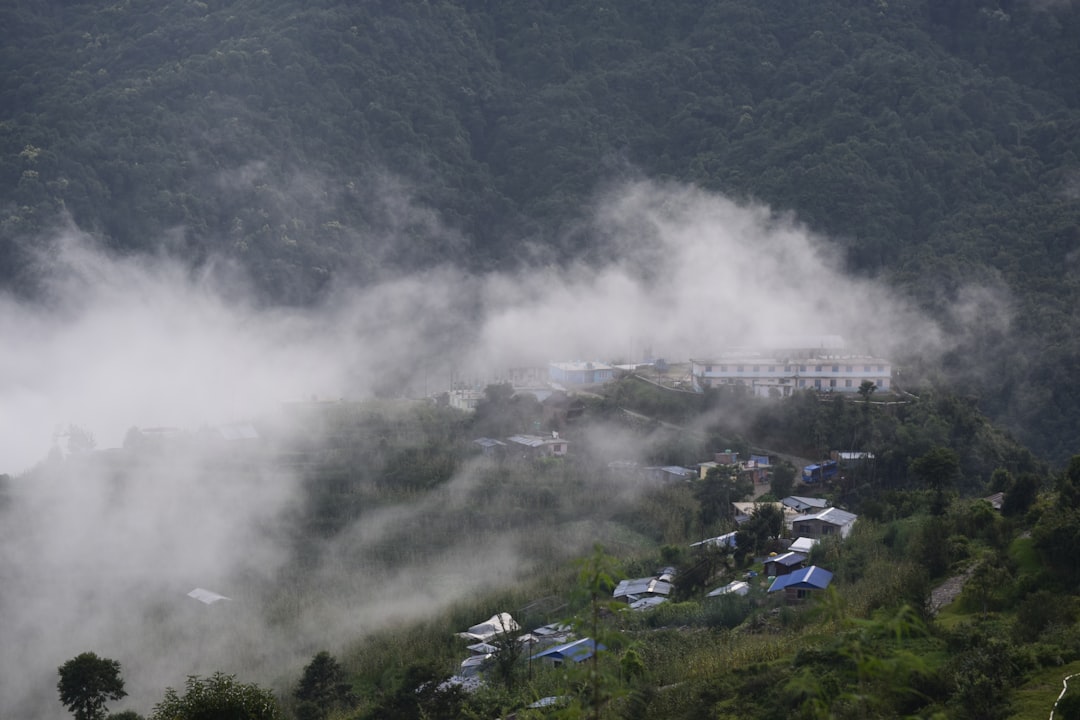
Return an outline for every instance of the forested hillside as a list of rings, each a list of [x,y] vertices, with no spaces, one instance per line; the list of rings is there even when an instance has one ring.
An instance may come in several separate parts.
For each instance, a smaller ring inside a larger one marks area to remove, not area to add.
[[[165,252],[198,266],[222,255],[244,265],[269,303],[310,304],[335,281],[364,283],[387,273],[452,262],[480,272],[528,261],[604,256],[603,238],[589,223],[593,194],[630,177],[678,180],[789,212],[839,245],[849,272],[892,282],[933,313],[963,300],[969,282],[990,290],[998,301],[975,304],[975,341],[955,349],[940,377],[969,394],[1041,455],[1061,464],[1077,447],[1080,335],[1078,268],[1080,247],[1080,11],[1075,4],[1002,0],[782,3],[773,1],[571,2],[548,7],[520,0],[332,3],[126,0],[109,4],[82,2],[5,3],[0,18],[0,284],[27,296],[35,293],[40,250],[66,218],[119,252]]]

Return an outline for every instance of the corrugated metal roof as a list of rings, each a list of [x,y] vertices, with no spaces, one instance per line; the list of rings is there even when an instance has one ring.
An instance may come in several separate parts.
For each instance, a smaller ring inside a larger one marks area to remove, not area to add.
[[[664,595],[670,594],[672,587],[671,583],[665,582],[653,577],[628,580],[622,580],[612,594],[615,598],[647,594]]]
[[[826,589],[831,582],[833,576],[831,572],[817,566],[811,566],[776,578],[768,589],[770,593],[787,588],[808,589]]]
[[[744,581],[733,581],[708,593],[705,597],[716,597],[728,594],[734,594],[743,596],[749,593],[750,585]]]

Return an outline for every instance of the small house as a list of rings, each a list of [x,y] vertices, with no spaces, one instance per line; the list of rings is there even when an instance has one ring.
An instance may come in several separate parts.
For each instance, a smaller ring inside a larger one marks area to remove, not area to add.
[[[666,597],[670,594],[673,588],[672,584],[655,577],[622,580],[613,592],[613,598],[624,602],[631,603],[645,597],[658,596]]]
[[[830,507],[823,510],[800,515],[794,518],[791,525],[793,535],[819,539],[827,537],[837,536],[843,538],[849,535],[852,527],[857,519],[857,515],[834,507]]]
[[[789,551],[780,555],[767,558],[764,562],[764,571],[766,576],[771,577],[776,577],[788,574],[795,570],[800,569],[808,557],[804,554]]]
[[[579,663],[590,658],[596,653],[606,649],[604,645],[596,643],[592,638],[584,638],[575,641],[551,647],[531,656],[531,660],[543,660],[555,665],[560,665],[567,661]]]
[[[817,566],[810,566],[776,578],[768,588],[768,593],[784,592],[786,601],[791,604],[801,602],[812,596],[813,592],[825,590],[829,585],[833,577],[832,573]]]

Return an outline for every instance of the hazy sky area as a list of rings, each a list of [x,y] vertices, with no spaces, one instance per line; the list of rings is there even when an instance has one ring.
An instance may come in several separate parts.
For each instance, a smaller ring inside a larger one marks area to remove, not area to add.
[[[121,661],[132,695],[129,706],[146,714],[168,684],[179,688],[188,674],[256,668],[243,679],[278,682],[324,644],[358,635],[388,617],[413,617],[519,573],[512,542],[437,549],[427,561],[373,584],[363,576],[363,552],[410,518],[470,500],[477,484],[469,466],[429,500],[366,520],[322,553],[323,601],[299,607],[300,622],[286,630],[265,626],[264,608],[241,591],[272,582],[286,552],[276,528],[298,498],[297,479],[277,468],[225,476],[213,458],[190,452],[119,480],[96,471],[91,457],[36,485],[16,477],[48,455],[57,429],[73,423],[93,433],[99,449],[120,447],[128,428],[170,426],[188,430],[272,414],[283,402],[314,397],[361,399],[393,377],[434,393],[456,377],[496,377],[512,365],[541,365],[559,359],[635,360],[645,346],[673,362],[789,335],[837,334],[878,355],[940,349],[937,324],[913,311],[882,286],[844,276],[826,243],[761,207],[744,207],[689,188],[641,182],[623,187],[599,203],[594,222],[598,235],[608,238],[610,261],[476,277],[446,267],[361,288],[337,288],[320,307],[307,310],[265,309],[218,282],[230,273],[193,274],[164,258],[116,259],[100,252],[74,228],[67,233],[49,267],[50,302],[29,305],[7,297],[0,299],[0,438],[0,471],[16,476],[0,524],[0,717],[66,717],[55,695],[55,667],[86,649]],[[234,598],[208,607],[184,595],[198,585]],[[281,588],[286,603],[299,589]]]

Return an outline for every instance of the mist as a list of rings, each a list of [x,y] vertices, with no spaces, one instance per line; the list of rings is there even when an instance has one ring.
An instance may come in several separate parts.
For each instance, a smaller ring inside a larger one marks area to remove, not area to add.
[[[0,611],[5,648],[0,660],[0,717],[66,717],[55,696],[56,667],[87,649],[120,661],[131,697],[113,707],[148,713],[166,686],[182,687],[185,676],[222,670],[287,689],[310,654],[398,621],[425,616],[482,588],[500,587],[528,573],[514,528],[491,527],[482,537],[440,547],[372,583],[364,555],[412,524],[496,491],[480,468],[468,463],[450,482],[413,504],[380,511],[321,545],[309,586],[277,585],[290,554],[285,528],[301,497],[299,475],[267,462],[236,472],[222,449],[187,444],[131,471],[117,472],[109,450],[123,446],[131,428],[173,428],[196,435],[226,424],[280,416],[283,403],[302,400],[361,401],[374,395],[416,397],[446,389],[452,376],[496,380],[511,366],[543,366],[557,360],[639,361],[643,346],[672,361],[813,334],[845,336],[852,350],[889,357],[900,352],[933,355],[948,348],[940,326],[882,285],[848,276],[830,244],[788,217],[683,186],[640,182],[619,187],[598,200],[588,228],[601,261],[558,263],[477,277],[450,266],[395,276],[361,287],[335,286],[318,306],[301,309],[268,306],[248,295],[236,271],[192,270],[167,257],[119,257],[103,251],[75,227],[59,234],[55,256],[42,258],[46,302],[0,298],[0,330],[7,342],[0,359],[0,471],[12,475],[0,502]],[[72,424],[93,436],[95,451],[69,453],[63,435]],[[199,586],[232,598],[207,606],[185,595]],[[613,435],[596,443],[615,456],[630,445]],[[283,625],[270,617],[283,605],[299,619]]]

